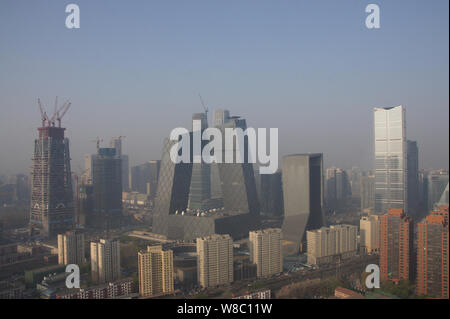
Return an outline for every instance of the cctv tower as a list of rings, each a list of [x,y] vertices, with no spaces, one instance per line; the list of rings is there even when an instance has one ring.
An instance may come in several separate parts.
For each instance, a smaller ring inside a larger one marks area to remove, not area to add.
[[[35,140],[34,155],[32,159],[32,187],[31,196],[30,229],[31,235],[39,235],[45,237],[52,237],[67,230],[73,228],[74,218],[74,207],[72,190],[69,145],[69,141],[64,135],[65,128],[61,128],[61,120],[71,105],[68,101],[58,109],[56,101],[55,108],[55,112],[50,119],[44,111],[39,100],[38,100],[41,111],[42,121],[42,127],[38,128],[39,138]],[[59,121],[57,126],[55,120]]]

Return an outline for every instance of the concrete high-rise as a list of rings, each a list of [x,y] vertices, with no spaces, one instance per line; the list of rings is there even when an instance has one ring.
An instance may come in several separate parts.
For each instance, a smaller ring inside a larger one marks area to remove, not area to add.
[[[306,231],[320,228],[325,225],[325,220],[323,206],[323,158],[322,154],[299,154],[284,156],[282,164],[283,197],[284,201],[284,219],[282,227],[283,239],[283,255],[295,254],[305,249]]]
[[[418,241],[417,276],[417,294],[430,297],[448,299],[449,297],[449,240],[448,205],[439,211],[431,212],[422,222],[418,224]]]
[[[405,109],[401,106],[396,107],[380,108],[374,108],[374,135],[375,141],[374,145],[375,155],[375,204],[374,211],[378,214],[385,214],[390,208],[403,209],[406,213],[408,210],[407,179],[407,149],[406,134]]]
[[[138,257],[139,292],[142,297],[149,297],[158,296],[171,293],[174,291],[173,269],[173,250],[163,250],[162,246],[148,246],[147,251],[139,252]]]
[[[218,109],[219,110],[215,110],[213,118],[213,126],[216,127],[222,126],[224,124],[230,121],[230,114],[228,110]]]
[[[131,166],[130,173],[129,182],[131,190],[142,194],[146,194],[151,198],[149,199],[154,199],[156,195],[160,168],[160,160],[152,160],[146,163],[132,167]]]
[[[116,156],[121,159],[121,170],[122,174],[121,178],[122,182],[122,190],[125,192],[129,191],[129,159],[128,155],[123,154],[122,149],[122,140],[125,136],[118,136],[120,137],[115,137],[111,139],[110,143],[110,147],[115,149],[116,151]]]
[[[84,242],[85,238],[83,233],[79,231],[69,231],[63,234],[58,234],[58,263],[66,265],[69,264],[76,264],[79,266],[85,262],[85,246]]]
[[[47,237],[51,237],[55,236],[59,233],[72,229],[74,224],[74,208],[71,173],[69,145],[69,141],[64,135],[65,128],[55,126],[54,123],[43,119],[43,123],[42,127],[38,128],[39,134],[39,138],[35,140],[32,171],[32,178],[30,220],[30,230],[32,234],[38,233],[42,236]]]
[[[272,229],[267,229],[249,232],[250,258],[251,262],[257,265],[257,277],[265,277],[280,273],[283,271],[283,263],[281,239],[281,229],[271,228]]]
[[[370,216],[365,216],[361,218],[360,223],[360,250],[367,254],[374,254],[379,252],[380,242],[380,224],[379,215],[368,215]]]
[[[233,243],[232,238],[228,235],[212,235],[205,237],[197,238],[196,242],[197,260],[197,276],[199,284],[203,287],[215,287],[213,286],[228,284],[233,282]]]
[[[93,196],[94,200],[93,223],[94,227],[104,229],[119,226],[122,210],[122,177],[121,158],[116,155],[116,149],[112,148],[99,148],[98,153],[95,157],[93,163]]]
[[[412,282],[414,278],[414,257],[413,242],[414,238],[413,229],[413,223],[410,217],[408,217],[402,209],[389,209],[387,214],[380,216],[380,277],[381,281],[391,281],[396,282],[408,280]]]
[[[96,242],[91,242],[90,250],[91,264],[91,280],[96,284],[111,282],[120,279],[120,269],[121,265],[120,260],[120,241],[116,239],[101,239]]]
[[[307,230],[307,256],[308,264],[319,264],[332,262],[337,255],[340,258],[345,258],[356,255],[357,249],[357,226],[351,225],[333,225],[329,227],[323,227],[319,229],[311,230]]]

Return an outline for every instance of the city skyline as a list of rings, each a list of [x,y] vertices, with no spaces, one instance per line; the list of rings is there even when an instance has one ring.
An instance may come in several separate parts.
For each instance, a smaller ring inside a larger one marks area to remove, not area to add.
[[[0,118],[0,146],[8,151],[0,155],[0,174],[28,173],[31,163],[30,147],[39,123],[38,96],[50,110],[56,95],[69,100],[74,104],[63,122],[70,142],[73,171],[82,166],[85,154],[95,153],[95,145],[90,141],[96,137],[126,136],[123,153],[130,156],[130,167],[160,158],[164,139],[174,127],[187,127],[192,113],[204,111],[197,93],[202,95],[210,110],[225,108],[248,119],[248,127],[279,127],[280,157],[294,153],[324,153],[324,166],[372,168],[373,139],[371,114],[374,107],[405,106],[408,126],[407,138],[418,142],[420,168],[448,168],[448,1],[436,1],[431,4],[420,1],[379,2],[382,20],[380,30],[367,30],[364,25],[366,4],[289,2],[283,7],[264,1],[247,3],[208,4],[202,0],[189,6],[181,3],[143,3],[138,6],[130,6],[117,2],[94,2],[78,1],[83,21],[79,30],[67,30],[63,23],[65,16],[63,4],[41,2],[36,3],[4,1],[0,6],[9,10],[0,10],[0,38],[10,49],[0,51],[0,65],[5,71],[0,79],[0,89],[4,92],[0,106],[5,115]],[[172,15],[176,6],[181,6],[184,12]],[[40,11],[41,15],[30,17],[32,11]]]

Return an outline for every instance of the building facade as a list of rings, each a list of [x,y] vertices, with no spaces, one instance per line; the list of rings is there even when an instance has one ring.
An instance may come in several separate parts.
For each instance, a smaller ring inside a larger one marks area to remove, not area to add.
[[[281,229],[275,228],[267,229],[249,232],[250,250],[250,260],[257,265],[257,277],[267,277],[272,275],[281,273],[283,270],[282,245],[281,238]]]
[[[408,201],[408,214],[413,217],[417,217],[419,214],[419,158],[417,142],[409,140],[407,142],[407,179]]]
[[[412,220],[405,213],[402,209],[389,209],[387,214],[380,216],[380,277],[381,281],[391,281],[396,282],[409,280],[411,283],[414,278],[414,254],[413,243],[414,237]]]
[[[357,251],[357,226],[351,225],[333,225],[329,227],[323,227],[319,229],[307,231],[307,262],[311,265],[321,264],[334,262],[336,259],[347,258],[355,255]]]
[[[360,223],[360,248],[361,252],[368,254],[375,254],[379,253],[380,243],[380,222],[379,215],[368,215],[370,216],[365,216],[361,218]]]
[[[391,208],[398,209],[402,209],[406,212],[408,211],[407,182],[407,149],[406,134],[405,109],[401,106],[386,108],[374,108],[374,133],[375,141],[374,145],[375,153],[375,204],[374,211],[378,214],[384,214]]]
[[[163,295],[173,293],[174,289],[174,282],[173,275],[174,271],[173,266],[173,250],[163,250],[162,246],[148,246],[146,251],[138,253],[138,264],[139,286],[139,295],[145,297],[150,297]]]
[[[115,148],[99,148],[97,156],[94,157],[93,166],[93,197],[94,201],[93,220],[93,226],[102,229],[106,229],[115,227],[119,225],[122,212],[122,169],[121,158],[117,156]]]
[[[197,258],[197,276],[199,284],[203,287],[212,287],[227,284],[233,282],[233,243],[232,238],[228,235],[212,235],[205,237],[197,238],[196,244]]]
[[[282,164],[282,172],[284,211],[284,219],[282,227],[283,239],[283,255],[295,254],[305,249],[306,230],[317,229],[325,225],[325,219],[323,207],[323,154],[299,154],[284,156]]]
[[[82,265],[85,261],[85,246],[84,242],[85,238],[83,233],[79,231],[70,231],[63,234],[58,234],[58,263],[66,265],[69,264],[77,264],[78,266]]]
[[[74,224],[74,209],[72,185],[70,161],[69,140],[64,137],[65,128],[44,125],[38,129],[39,133],[39,138],[35,140],[34,147],[34,153],[32,161],[32,181],[30,219],[30,228],[31,234],[39,234],[45,237],[53,237],[60,233],[72,229]]]
[[[417,294],[430,297],[448,299],[449,297],[449,252],[448,248],[449,242],[448,207],[447,206],[438,211],[432,211],[422,222],[418,224],[418,241],[417,276]]]
[[[91,258],[91,279],[94,283],[98,283],[98,284],[110,282],[120,279],[120,241],[116,239],[101,239],[97,242],[91,242],[90,250]]]

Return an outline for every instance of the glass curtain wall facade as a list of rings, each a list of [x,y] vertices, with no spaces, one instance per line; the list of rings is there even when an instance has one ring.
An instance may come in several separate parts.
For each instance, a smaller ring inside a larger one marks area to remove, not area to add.
[[[374,108],[374,131],[375,143],[374,147],[375,153],[375,205],[374,210],[376,214],[384,214],[391,208],[403,209],[407,213],[407,158],[406,154],[407,150],[405,116],[405,109],[401,106],[387,108]]]

